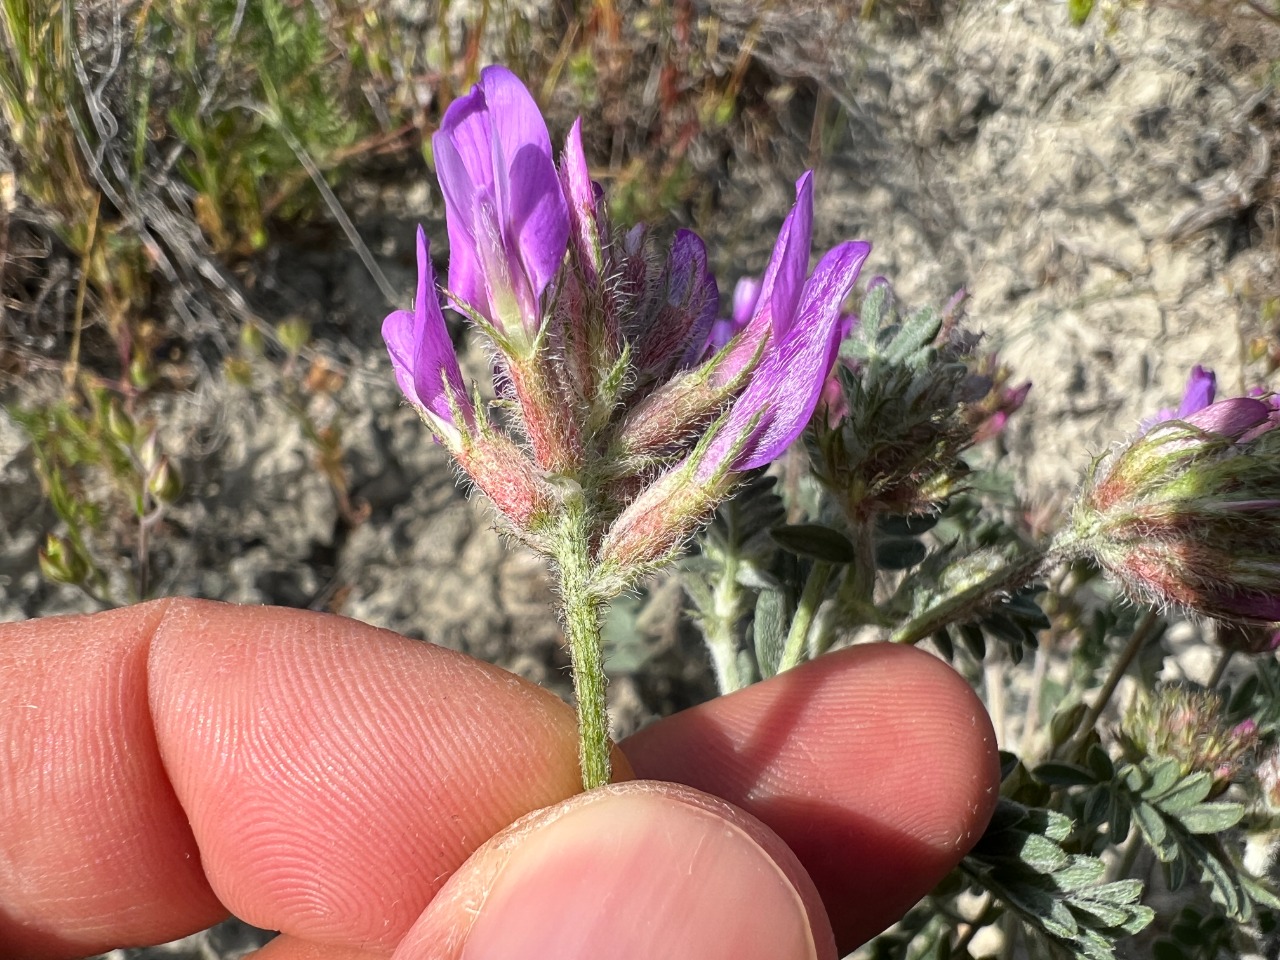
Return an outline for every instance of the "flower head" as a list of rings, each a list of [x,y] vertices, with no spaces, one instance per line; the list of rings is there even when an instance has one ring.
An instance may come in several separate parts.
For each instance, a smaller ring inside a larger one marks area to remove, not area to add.
[[[450,248],[449,288],[452,294],[487,320],[510,341],[531,344],[543,320],[542,295],[552,281],[563,259],[570,233],[569,210],[553,157],[547,128],[539,110],[523,84],[505,67],[491,66],[482,71],[480,82],[465,96],[451,103],[432,141],[440,183],[445,199]]]
[[[1175,760],[1181,777],[1207,772],[1212,778],[1211,797],[1224,791],[1252,752],[1259,739],[1257,724],[1251,720],[1230,724],[1222,720],[1226,708],[1217,692],[1209,690],[1197,690],[1177,683],[1159,687],[1152,695],[1138,697],[1122,719],[1121,741],[1125,749],[1137,759],[1148,757]]]
[[[1182,418],[1158,423],[1116,454],[1097,463],[1073,515],[1071,536],[1137,599],[1162,604],[1174,604],[1213,618],[1262,623],[1280,620],[1280,431],[1275,431],[1280,414],[1268,400],[1238,396],[1211,404]]]
[[[667,250],[659,250],[656,230],[612,227],[601,188],[590,179],[580,122],[574,124],[557,167],[546,125],[526,87],[505,67],[488,67],[472,90],[449,106],[433,143],[450,241],[447,295],[490,341],[503,409],[499,418],[473,406],[445,327],[424,234],[418,234],[419,278],[414,309],[388,315],[383,327],[397,382],[463,468],[525,542],[554,557],[556,532],[572,519],[597,562],[621,582],[666,559],[750,471],[778,457],[812,419],[853,319],[842,310],[871,247],[857,241],[837,245],[809,272],[813,211],[812,173],[803,174],[761,280],[739,286],[732,325],[714,332],[720,297],[704,242],[690,230],[677,230]]]

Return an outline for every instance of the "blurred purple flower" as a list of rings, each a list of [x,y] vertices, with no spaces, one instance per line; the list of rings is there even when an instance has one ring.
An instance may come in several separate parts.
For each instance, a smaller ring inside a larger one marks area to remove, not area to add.
[[[1227,437],[1239,443],[1246,443],[1275,428],[1280,414],[1275,405],[1267,400],[1250,397],[1233,397],[1211,404],[1183,418],[1185,422],[1206,431]]]
[[[706,350],[708,356],[713,355],[728,344],[730,340],[747,326],[753,314],[760,295],[761,281],[753,277],[742,277],[737,281],[732,296],[730,317],[718,319],[713,323]]]
[[[1197,364],[1192,369],[1181,401],[1177,409],[1163,408],[1153,416],[1143,420],[1139,427],[1143,433],[1156,424],[1173,419],[1184,419],[1191,414],[1201,410],[1213,403],[1216,393],[1216,376],[1213,371]]]
[[[478,312],[507,337],[532,342],[542,322],[541,297],[560,266],[569,240],[570,214],[552,154],[548,130],[535,102],[518,78],[504,67],[493,66],[483,69],[480,81],[469,94],[451,103],[432,141],[440,184],[444,194],[450,247],[449,287],[452,295]]]
[[[457,357],[448,333],[435,288],[435,278],[429,255],[429,245],[423,229],[419,227],[417,233],[418,283],[413,311],[396,311],[387,316],[382,327],[382,334],[391,358],[397,383],[410,402],[426,417],[433,428],[452,448],[456,446],[463,430],[470,430],[474,423],[474,413],[464,385]],[[456,422],[455,411],[464,418],[464,423]]]

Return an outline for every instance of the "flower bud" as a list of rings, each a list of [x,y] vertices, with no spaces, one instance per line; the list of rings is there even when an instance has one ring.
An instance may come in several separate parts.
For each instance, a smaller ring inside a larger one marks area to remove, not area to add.
[[[550,517],[558,502],[556,490],[521,449],[506,436],[486,429],[473,438],[465,438],[455,455],[459,465],[511,525],[513,533],[523,538],[534,535],[543,522]]]
[[[180,496],[182,489],[182,479],[178,468],[174,466],[167,456],[162,456],[155,468],[150,474],[147,481],[147,490],[156,501],[163,504],[173,503]]]
[[[1209,773],[1214,781],[1211,796],[1224,791],[1258,741],[1258,727],[1252,719],[1233,725],[1223,722],[1224,703],[1214,691],[1172,684],[1161,687],[1150,696],[1140,696],[1124,717],[1121,724],[1121,739],[1128,752],[1161,759],[1170,758],[1177,760],[1182,777],[1202,772]]]
[[[79,584],[84,582],[89,572],[88,564],[70,542],[64,538],[51,533],[47,535],[45,546],[38,551],[38,565],[43,575],[52,582],[70,584]]]
[[[623,580],[631,580],[675,555],[731,491],[738,478],[725,470],[707,478],[700,478],[697,472],[704,450],[700,448],[687,461],[663,474],[629,504],[609,529],[601,545],[599,556],[602,566]]]
[[[121,444],[127,447],[132,444],[135,434],[135,425],[131,417],[123,409],[117,401],[113,400],[107,405],[106,424],[108,433]]]
[[[1092,555],[1136,600],[1160,605],[1176,605],[1204,615],[1232,621],[1265,622],[1280,620],[1280,432],[1273,431],[1277,412],[1270,402],[1251,398],[1235,398],[1215,403],[1183,419],[1159,423],[1116,454],[1097,463],[1073,514],[1070,535],[1079,549]]]

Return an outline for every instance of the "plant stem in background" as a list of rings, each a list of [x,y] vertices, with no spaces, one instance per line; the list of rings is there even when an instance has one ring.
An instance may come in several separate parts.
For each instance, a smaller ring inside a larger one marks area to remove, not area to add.
[[[1212,673],[1205,686],[1209,689],[1214,689],[1218,686],[1233,658],[1234,651],[1230,649],[1223,650],[1216,663]]]
[[[1153,609],[1148,609],[1136,627],[1120,656],[1113,665],[1095,701],[1083,716],[1076,732],[1063,748],[1063,755],[1069,758],[1078,754],[1089,732],[1093,730],[1112,697],[1120,681],[1142,648],[1155,634],[1161,616]]]
[[[778,668],[779,672],[793,668],[807,658],[806,643],[815,614],[822,600],[833,569],[831,564],[816,560],[806,582],[790,627]],[[814,656],[821,652],[815,651]]]
[[[584,791],[609,783],[611,775],[609,727],[605,689],[606,683],[601,632],[601,619],[605,602],[593,584],[593,567],[589,554],[590,520],[584,498],[579,495],[568,497],[555,556],[562,620],[571,656],[579,725],[580,764]]]
[[[958,621],[966,619],[981,608],[995,593],[1014,591],[1030,582],[1044,565],[1051,552],[1037,549],[1029,552],[1002,567],[972,586],[944,600],[905,624],[892,635],[891,640],[896,643],[913,644],[932,635],[938,630]]]

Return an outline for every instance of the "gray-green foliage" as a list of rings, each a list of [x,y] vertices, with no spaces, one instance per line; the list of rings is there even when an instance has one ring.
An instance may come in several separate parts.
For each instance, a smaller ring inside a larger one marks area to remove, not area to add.
[[[929,640],[941,655],[992,696],[990,665],[1038,666],[1021,757],[1005,753],[1001,803],[989,828],[961,865],[907,916],[861,951],[876,960],[968,960],[976,933],[994,926],[1012,951],[1024,944],[1028,955],[1107,960],[1155,921],[1140,864],[1157,864],[1187,910],[1181,922],[1145,935],[1163,960],[1217,959],[1220,943],[1242,948],[1264,941],[1278,901],[1267,880],[1253,876],[1242,866],[1243,831],[1276,828],[1249,786],[1251,743],[1272,744],[1280,723],[1280,667],[1266,660],[1237,687],[1188,697],[1204,724],[1169,737],[1164,713],[1133,714],[1158,733],[1146,739],[1116,732],[1100,719],[1122,673],[1134,666],[1144,686],[1152,684],[1168,640],[1163,618],[1127,607],[1053,539],[1029,529],[1026,510],[992,461],[965,462],[995,387],[975,358],[978,341],[965,330],[956,310],[899,312],[884,286],[875,284],[860,308],[861,323],[843,346],[838,378],[846,412],[838,419],[817,418],[806,435],[808,471],[788,462],[779,482],[757,481],[743,501],[724,506],[684,579],[715,661],[731,650],[737,671],[718,670],[724,690],[771,676],[850,638],[875,636],[909,644]],[[1044,669],[1053,648],[1071,644],[1066,681],[1047,679]],[[1082,698],[1104,670],[1109,674],[1098,692]]]

